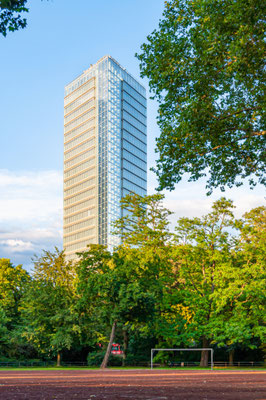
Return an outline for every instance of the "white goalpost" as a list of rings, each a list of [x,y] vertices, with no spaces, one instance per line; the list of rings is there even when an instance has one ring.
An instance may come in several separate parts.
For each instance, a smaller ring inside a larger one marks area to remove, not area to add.
[[[151,349],[151,369],[153,369],[153,358],[154,352],[161,351],[210,351],[211,353],[211,370],[213,370],[213,353],[214,353],[212,348],[177,348],[179,349],[173,348],[175,349]]]

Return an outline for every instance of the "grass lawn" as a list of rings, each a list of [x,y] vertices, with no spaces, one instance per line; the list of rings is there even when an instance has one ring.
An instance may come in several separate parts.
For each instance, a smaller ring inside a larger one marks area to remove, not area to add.
[[[61,367],[0,367],[0,371],[24,371],[45,370],[43,371],[56,370],[58,371],[63,370],[100,370],[100,367],[92,367],[86,366],[82,367],[78,366],[77,367],[73,366],[63,366]],[[266,367],[246,367],[214,367],[214,370],[218,371],[235,370],[266,370]],[[200,367],[162,367],[158,368],[154,368],[153,370],[188,370],[186,371],[193,370],[210,370],[210,367],[206,368]],[[148,367],[124,367],[109,367],[106,369],[115,370],[141,370],[139,369],[147,370],[151,369]]]

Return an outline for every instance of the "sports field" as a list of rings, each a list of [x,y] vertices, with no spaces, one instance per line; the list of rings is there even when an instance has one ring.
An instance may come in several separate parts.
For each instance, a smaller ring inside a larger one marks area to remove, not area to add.
[[[112,399],[153,400],[171,400],[175,399],[192,400],[218,400],[223,399],[238,400],[266,400],[266,371],[192,371],[146,370],[107,370],[103,371],[95,370],[41,370],[25,371],[8,370],[0,372],[0,399],[12,400],[19,399],[46,399],[52,400],[65,399],[108,400]]]

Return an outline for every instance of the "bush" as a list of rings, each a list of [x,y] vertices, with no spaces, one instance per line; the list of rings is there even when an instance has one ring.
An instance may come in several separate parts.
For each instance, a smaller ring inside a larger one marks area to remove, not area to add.
[[[0,358],[0,362],[16,362],[18,361],[14,358],[9,358],[1,355]]]
[[[148,366],[150,361],[150,358],[145,355],[136,354],[128,353],[126,358],[125,365],[128,366]]]
[[[87,357],[87,360],[88,366],[93,366],[100,367],[101,364],[104,358],[105,352],[106,351],[96,351],[94,352],[90,352]],[[111,354],[109,358],[108,366],[121,366],[122,364],[122,358],[118,356],[115,356]]]

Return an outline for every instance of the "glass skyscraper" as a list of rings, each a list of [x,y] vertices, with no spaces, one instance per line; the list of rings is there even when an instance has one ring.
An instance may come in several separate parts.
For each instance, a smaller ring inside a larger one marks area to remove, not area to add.
[[[110,251],[120,243],[120,238],[112,234],[112,223],[121,217],[120,199],[131,192],[143,195],[147,194],[147,153],[146,120],[146,89],[132,77],[119,63],[109,56],[105,56],[85,71],[77,78],[65,87],[64,112],[64,249],[68,259],[75,258],[75,253],[86,249],[87,245],[95,243],[106,245]]]

